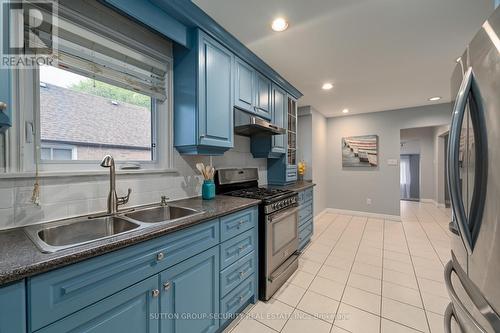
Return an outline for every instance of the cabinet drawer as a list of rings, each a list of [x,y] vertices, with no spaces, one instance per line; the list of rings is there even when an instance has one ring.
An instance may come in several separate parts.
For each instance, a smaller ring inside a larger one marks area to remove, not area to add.
[[[256,226],[257,218],[258,214],[257,207],[252,207],[252,208],[230,215],[221,218],[221,241],[225,241],[251,228]]]
[[[253,275],[256,270],[255,252],[251,252],[244,257],[239,260],[225,269],[221,271],[220,276],[220,288],[221,296],[225,295],[237,286],[244,280],[248,277]]]
[[[143,279],[178,263],[219,243],[219,220],[214,220],[149,241],[132,246],[121,250],[97,257],[34,277],[28,280],[28,288],[30,297],[29,310],[32,330],[36,330],[61,318],[113,294]]]
[[[310,202],[301,207],[299,213],[299,223],[301,223],[301,222],[309,219],[312,218],[313,214],[313,206],[312,202]]]
[[[313,219],[311,215],[309,218],[306,218],[299,220],[299,230],[303,227],[308,224],[312,224],[313,223]]]
[[[304,202],[307,202],[312,200],[313,198],[313,188],[309,188],[304,191]]]
[[[249,253],[255,250],[256,242],[255,231],[255,227],[225,242],[220,246],[221,256],[221,268],[227,267]]]
[[[223,298],[222,298],[220,307],[221,317],[221,321],[220,326],[222,327],[228,319],[234,319],[233,315],[237,314],[238,311],[242,310],[243,307],[248,304],[255,295],[256,286],[255,283],[255,278],[252,276],[246,280],[238,287]]]
[[[297,171],[296,166],[291,166],[293,167],[288,167],[286,171],[286,180],[287,182],[296,181],[297,179]]]
[[[301,250],[309,241],[312,235],[313,231],[313,227],[312,223],[305,223],[304,226],[299,229],[299,250]]]

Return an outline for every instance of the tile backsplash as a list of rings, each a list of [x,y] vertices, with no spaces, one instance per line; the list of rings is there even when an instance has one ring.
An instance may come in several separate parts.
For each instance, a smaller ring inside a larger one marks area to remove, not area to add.
[[[34,178],[0,179],[0,230],[75,216],[106,211],[106,202],[109,189],[109,179],[107,175],[97,176],[49,177],[40,179],[40,206],[35,205],[30,202]],[[128,206],[135,206],[159,201],[161,196],[165,195],[172,200],[200,195],[202,180],[195,167],[196,162],[209,163],[209,157],[197,156],[181,156],[174,150],[175,155],[174,160],[176,172],[117,176],[117,191],[119,196],[125,195],[128,188],[132,188],[132,192]],[[214,157],[212,162],[216,168],[227,167],[259,167],[260,184],[267,184],[267,159],[254,159],[250,152],[250,138],[235,136],[235,147],[222,156]]]

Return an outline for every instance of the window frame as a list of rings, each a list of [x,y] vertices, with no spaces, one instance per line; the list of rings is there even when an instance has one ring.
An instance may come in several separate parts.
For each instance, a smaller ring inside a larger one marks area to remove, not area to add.
[[[70,176],[85,173],[108,173],[100,165],[100,161],[53,161],[41,160],[40,113],[40,90],[39,70],[38,68],[29,70],[21,69],[15,69],[13,84],[15,88],[13,100],[18,112],[15,121],[16,131],[8,131],[9,141],[9,171],[15,170],[21,174],[32,173],[38,171],[41,176],[62,174]],[[155,144],[153,151],[154,160],[149,161],[119,160],[115,161],[118,174],[125,173],[175,172],[173,160],[173,77],[172,59],[168,57],[167,65],[168,69],[167,76],[167,98],[162,102],[152,97],[152,110],[153,114],[152,129],[152,140]]]
[[[40,157],[42,149],[50,149],[50,153],[51,157],[53,157],[54,151],[56,149],[63,150],[67,150],[71,151],[72,159],[73,160],[77,160],[77,147],[73,145],[68,144],[52,143],[46,143],[42,145],[40,145]],[[53,161],[53,158],[49,159],[51,160],[42,160],[41,158],[41,161],[45,162],[49,161]]]

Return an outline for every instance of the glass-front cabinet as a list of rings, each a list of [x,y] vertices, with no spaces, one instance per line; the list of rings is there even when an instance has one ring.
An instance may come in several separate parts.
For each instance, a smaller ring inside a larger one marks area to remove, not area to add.
[[[286,154],[282,157],[278,159],[268,159],[268,183],[271,185],[284,185],[297,181],[297,100],[291,96],[287,94],[287,135]]]

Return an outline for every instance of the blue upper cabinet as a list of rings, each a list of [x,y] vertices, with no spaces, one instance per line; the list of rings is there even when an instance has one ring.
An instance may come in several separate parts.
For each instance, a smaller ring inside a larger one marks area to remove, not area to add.
[[[251,143],[251,151],[254,157],[259,158],[281,158],[286,152],[287,140],[287,136],[285,133],[284,135],[260,136],[253,137]],[[287,115],[287,95],[284,90],[273,84],[271,91],[271,116],[272,122],[278,126],[286,129],[287,127],[286,119]]]
[[[234,106],[246,111],[254,112],[255,96],[255,70],[239,58],[236,58],[235,63],[235,99]]]
[[[271,119],[271,81],[265,77],[261,74],[257,72],[256,75],[256,85],[255,89],[256,93],[255,104],[255,113],[260,116],[267,119]]]
[[[285,91],[273,84],[272,91],[272,115],[273,123],[278,126],[283,128],[287,128],[286,120],[287,112],[287,95]],[[272,137],[272,146],[271,151],[275,154],[282,154],[286,153],[286,146],[287,142],[286,138],[286,134],[282,135],[276,135]]]
[[[219,327],[219,319],[209,315],[218,313],[219,309],[219,262],[218,247],[214,247],[203,253],[189,259],[161,273],[160,278],[162,292],[161,301],[161,313],[171,314],[171,316],[161,321],[161,326],[160,331],[163,333],[183,333],[187,332],[196,333],[207,333],[216,332]],[[192,315],[194,318],[188,318],[184,315]]]
[[[11,70],[4,68],[0,68],[0,133],[4,132],[12,126],[11,93]],[[3,50],[7,50],[8,46],[9,29],[5,27],[9,27],[8,20],[8,13],[4,12],[4,5],[8,2],[5,0],[0,0],[0,21],[3,21],[0,39],[2,45],[0,45],[0,56],[5,55]]]
[[[12,284],[6,286],[0,287],[0,333],[21,333],[26,332],[26,299],[25,282],[23,279],[22,281]]]
[[[268,162],[268,183],[272,185],[284,185],[293,182],[297,180],[297,100],[288,94],[285,100],[286,106],[286,114],[285,123],[286,121],[287,134],[285,154],[278,159],[270,160]]]
[[[234,55],[227,49],[197,28],[193,33],[193,45],[188,49],[178,45],[174,46],[174,135],[174,145],[180,153],[194,155],[221,155],[227,150],[233,147],[233,111]]]

